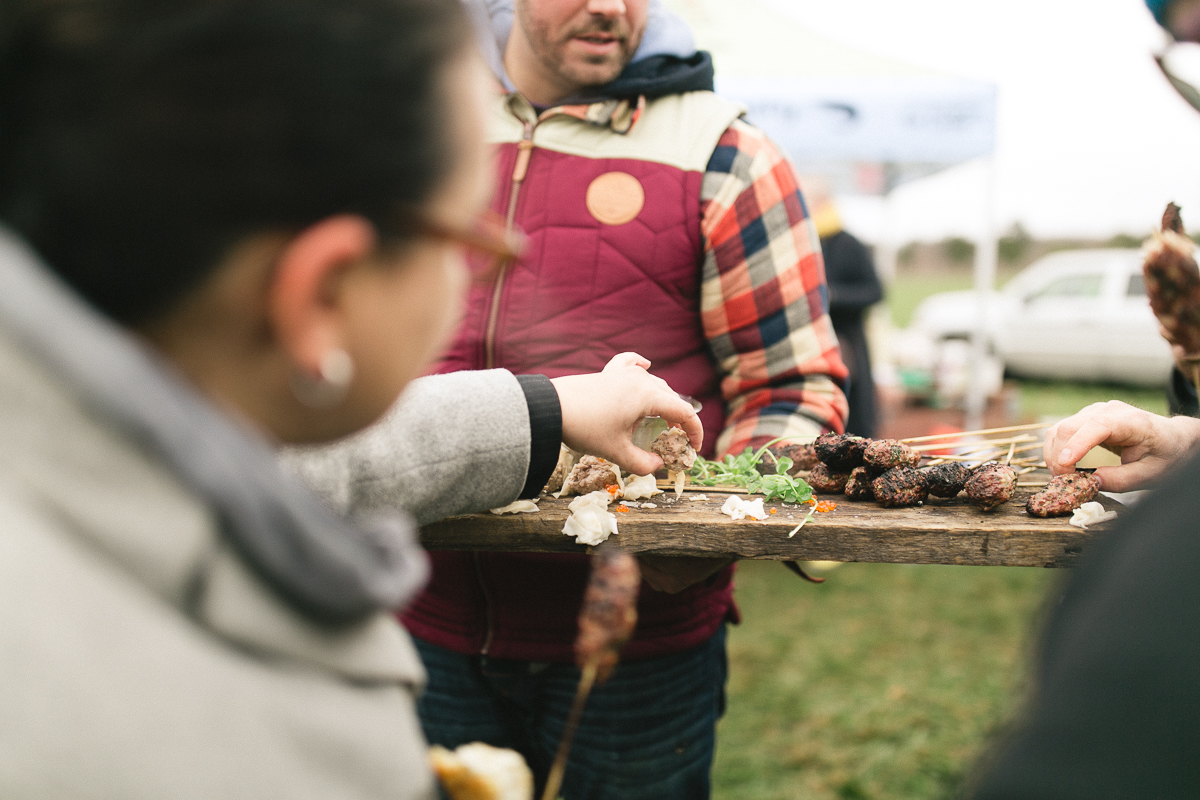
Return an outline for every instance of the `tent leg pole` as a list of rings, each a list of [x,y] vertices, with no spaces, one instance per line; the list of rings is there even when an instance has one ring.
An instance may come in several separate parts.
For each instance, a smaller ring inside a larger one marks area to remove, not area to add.
[[[991,348],[988,331],[988,310],[990,296],[994,290],[997,267],[997,239],[995,229],[995,188],[996,170],[994,156],[988,156],[985,166],[981,232],[976,244],[974,264],[974,287],[979,307],[976,327],[971,336],[972,351],[970,381],[966,398],[965,429],[976,430],[985,428],[984,417],[988,401],[986,382],[987,359]]]

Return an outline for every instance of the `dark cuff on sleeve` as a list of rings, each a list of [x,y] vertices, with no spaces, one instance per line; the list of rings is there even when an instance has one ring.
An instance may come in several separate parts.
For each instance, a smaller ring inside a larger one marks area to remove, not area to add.
[[[1167,396],[1169,411],[1170,415],[1200,416],[1200,407],[1195,388],[1179,369],[1172,369],[1171,379],[1168,385]]]
[[[525,395],[528,408],[531,434],[530,459],[526,483],[518,499],[529,499],[535,497],[551,477],[558,461],[562,436],[562,424],[561,409],[557,392],[549,378],[543,375],[517,375],[517,379]]]

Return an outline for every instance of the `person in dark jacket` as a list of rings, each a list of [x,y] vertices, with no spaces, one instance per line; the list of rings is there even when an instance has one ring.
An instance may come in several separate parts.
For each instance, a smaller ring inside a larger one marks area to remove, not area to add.
[[[1092,405],[1051,427],[1046,434],[1044,456],[1053,473],[1069,472],[1092,447],[1103,446],[1122,452],[1122,465],[1101,467],[1094,472],[1104,490],[1120,492],[1155,488],[1117,526],[1093,544],[1073,572],[1042,633],[1033,691],[1024,714],[984,764],[969,795],[977,800],[1157,797],[1162,798],[1200,798],[1200,760],[1195,757],[1200,727],[1200,591],[1194,577],[1200,565],[1200,539],[1196,523],[1200,500],[1194,491],[1196,469],[1200,469],[1200,420],[1187,416],[1162,417],[1114,400]]]
[[[1188,354],[1183,347],[1176,343],[1166,330],[1160,326],[1160,331],[1171,345],[1172,353],[1175,359],[1175,365],[1172,369],[1166,392],[1169,413],[1175,415],[1200,416],[1200,403],[1195,385],[1190,376],[1195,367],[1195,357],[1200,354]]]
[[[803,183],[820,240],[829,294],[829,313],[840,347],[843,361],[850,373],[847,390],[848,412],[846,432],[868,437],[875,436],[877,424],[877,401],[864,320],[867,309],[884,299],[883,288],[878,278],[871,253],[861,241],[843,229],[840,217],[829,194],[827,183],[822,178],[805,178]]]

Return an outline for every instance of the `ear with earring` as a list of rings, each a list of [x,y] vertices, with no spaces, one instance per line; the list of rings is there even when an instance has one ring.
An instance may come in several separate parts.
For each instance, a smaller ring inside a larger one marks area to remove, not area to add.
[[[300,403],[314,410],[329,410],[337,406],[345,399],[354,377],[355,370],[353,360],[343,348],[335,347],[325,351],[321,358],[318,375],[314,377],[298,370],[293,370],[290,380],[290,386],[293,394]]]

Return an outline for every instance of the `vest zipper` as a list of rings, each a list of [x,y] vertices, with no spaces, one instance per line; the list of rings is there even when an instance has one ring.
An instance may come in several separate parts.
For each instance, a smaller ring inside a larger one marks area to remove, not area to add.
[[[507,231],[511,233],[514,227],[517,202],[521,186],[527,172],[533,145],[533,136],[536,123],[525,121],[522,140],[518,144],[518,151],[511,178],[512,182],[505,217]],[[495,339],[503,282],[510,265],[506,263],[501,267],[495,279],[490,304],[484,343],[486,370],[495,367]],[[483,598],[486,629],[485,636],[480,652],[484,656],[488,655],[494,635],[494,624],[492,602],[484,575],[479,551],[472,554]]]
[[[536,123],[526,121],[524,125],[523,138],[518,144],[518,151],[511,179],[512,180],[506,213],[506,229],[511,233],[514,227],[517,203],[521,186],[526,175],[533,147],[533,136]],[[495,368],[495,340],[501,294],[505,277],[509,267],[507,262],[499,270],[494,282],[484,339],[485,369]]]

